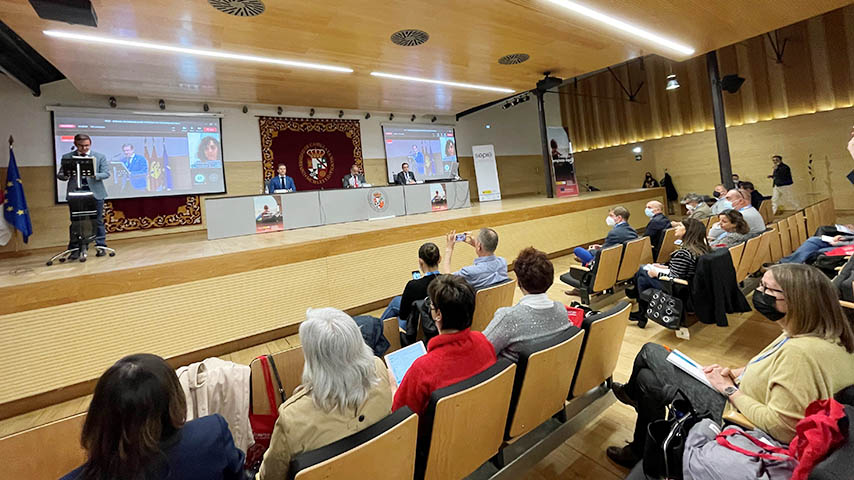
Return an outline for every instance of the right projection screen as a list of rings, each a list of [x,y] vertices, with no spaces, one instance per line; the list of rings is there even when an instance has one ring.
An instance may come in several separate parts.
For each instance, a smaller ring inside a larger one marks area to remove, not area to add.
[[[387,163],[388,181],[394,184],[394,177],[402,170],[402,163],[409,163],[409,170],[415,174],[416,180],[439,180],[452,178],[456,172],[457,158],[457,147],[453,127],[448,126],[418,125],[399,126],[395,125],[383,125],[382,129]]]

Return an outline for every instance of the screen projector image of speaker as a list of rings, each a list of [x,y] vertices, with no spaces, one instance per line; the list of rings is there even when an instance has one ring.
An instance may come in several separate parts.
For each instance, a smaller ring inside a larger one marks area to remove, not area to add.
[[[95,113],[62,109],[53,113],[55,168],[59,169],[61,156],[74,150],[73,136],[80,133],[89,135],[92,141],[91,151],[105,154],[109,168],[110,178],[104,181],[109,199],[224,193],[225,187],[220,118],[212,116],[149,115],[114,112]],[[67,182],[56,181],[57,202],[65,202]]]
[[[454,167],[457,163],[456,140],[453,127],[447,126],[421,125],[416,124],[407,126],[382,125],[389,183],[394,183],[394,176],[402,171],[401,166],[404,162],[409,164],[409,171],[414,173],[417,181],[451,179],[457,171]]]

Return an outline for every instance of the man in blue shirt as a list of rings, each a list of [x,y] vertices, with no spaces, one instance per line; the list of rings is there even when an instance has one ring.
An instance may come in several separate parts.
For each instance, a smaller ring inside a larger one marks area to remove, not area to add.
[[[477,255],[473,264],[452,273],[464,278],[473,288],[477,290],[503,283],[508,281],[507,264],[505,259],[494,254],[498,244],[498,235],[492,228],[481,228],[476,237],[466,234],[464,242],[474,247]],[[444,257],[440,267],[440,273],[445,274],[451,273],[451,260],[456,240],[456,232],[452,231],[447,236],[447,243]]]
[[[608,225],[613,227],[607,235],[602,245],[591,245],[586,249],[577,246],[574,250],[575,257],[586,266],[594,259],[595,251],[600,249],[607,248],[622,244],[638,238],[638,234],[628,223],[630,213],[625,207],[617,206],[610,211],[606,221]]]

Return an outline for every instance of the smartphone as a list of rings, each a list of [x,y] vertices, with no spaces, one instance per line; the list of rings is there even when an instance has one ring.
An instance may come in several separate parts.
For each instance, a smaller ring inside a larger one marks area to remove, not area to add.
[[[466,238],[467,233],[460,233],[455,235],[455,241],[458,242],[464,242]]]
[[[421,272],[417,270],[411,272],[412,274],[412,278],[416,280],[421,278],[422,276]]]

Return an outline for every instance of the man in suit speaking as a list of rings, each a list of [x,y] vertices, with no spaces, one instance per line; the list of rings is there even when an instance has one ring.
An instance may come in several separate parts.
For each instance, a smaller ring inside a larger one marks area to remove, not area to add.
[[[105,236],[105,227],[103,218],[104,200],[107,195],[103,180],[110,178],[109,166],[105,155],[91,150],[92,139],[86,134],[77,134],[74,138],[74,143],[76,150],[63,155],[61,159],[70,159],[75,156],[90,156],[95,158],[96,168],[94,177],[88,176],[81,178],[81,188],[78,189],[76,174],[67,175],[61,170],[56,174],[56,178],[62,181],[67,181],[67,192],[74,192],[80,190],[91,190],[96,200],[97,212],[97,224],[96,245],[106,247]],[[69,231],[70,236],[69,249],[74,248],[72,244],[75,240],[70,226]],[[70,260],[78,259],[80,251],[72,253]],[[106,252],[98,248],[96,256],[103,256]]]
[[[353,164],[350,170],[350,174],[346,175],[342,178],[342,182],[343,188],[358,188],[363,186],[367,183],[364,175],[360,173],[360,169],[357,164]]]
[[[277,190],[291,192],[296,191],[294,182],[292,178],[286,175],[287,168],[285,164],[279,164],[277,168],[277,176],[273,177],[268,183],[267,191],[271,194],[276,193]]]
[[[401,165],[402,171],[398,173],[395,177],[395,183],[399,185],[416,184],[416,179],[414,173],[409,171],[409,163],[404,163]]]

